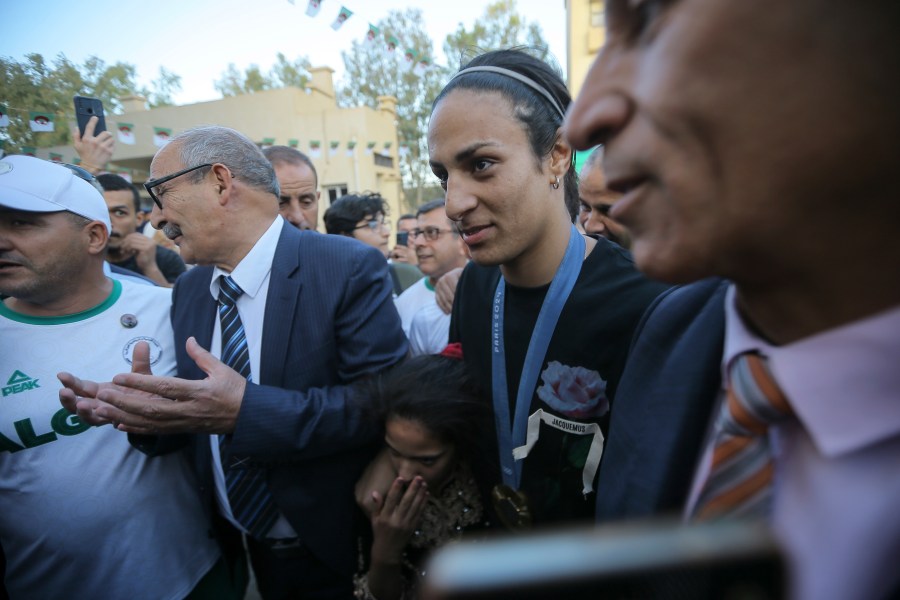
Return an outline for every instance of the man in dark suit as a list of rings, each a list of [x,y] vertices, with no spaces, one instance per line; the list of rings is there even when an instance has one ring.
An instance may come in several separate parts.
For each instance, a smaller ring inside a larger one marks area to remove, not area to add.
[[[861,2],[680,0],[676,2],[606,3],[607,43],[594,64],[567,122],[567,137],[577,149],[603,143],[608,188],[624,194],[610,214],[631,230],[635,261],[648,275],[678,284],[703,280],[661,296],[644,318],[619,387],[598,484],[598,513],[602,519],[644,516],[672,510],[691,521],[753,515],[766,520],[783,547],[790,571],[792,598],[882,598],[900,590],[895,564],[900,548],[900,402],[896,401],[900,384],[900,244],[896,243],[900,214],[895,173],[900,157],[900,85],[894,75],[900,68],[900,5],[893,1],[867,0]]]
[[[379,252],[351,239],[321,235],[293,228],[278,215],[278,185],[272,167],[252,141],[224,127],[203,127],[181,133],[155,156],[147,188],[156,203],[151,216],[154,225],[177,243],[185,260],[199,265],[180,278],[173,293],[172,320],[176,335],[178,379],[140,375],[115,378],[119,387],[101,386],[99,400],[79,399],[79,415],[95,422],[110,422],[133,435],[133,443],[149,453],[162,453],[189,442],[204,494],[226,550],[236,550],[234,531],[244,532],[260,591],[265,598],[346,598],[351,594],[355,555],[353,487],[378,432],[363,417],[349,384],[398,362],[408,348],[393,304],[386,262]],[[88,395],[89,384],[67,377],[62,380],[77,393]],[[74,402],[74,393],[60,394],[68,407]]]

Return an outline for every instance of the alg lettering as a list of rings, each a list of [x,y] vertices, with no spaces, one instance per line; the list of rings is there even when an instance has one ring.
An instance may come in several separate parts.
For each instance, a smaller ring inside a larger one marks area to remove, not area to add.
[[[65,409],[61,409],[52,416],[50,423],[50,430],[39,434],[35,430],[31,420],[28,418],[12,423],[19,438],[17,442],[0,433],[0,453],[5,452],[14,453],[29,448],[37,447],[58,440],[58,435],[67,436],[73,436],[88,430],[91,426],[81,421],[77,416],[70,413]]]

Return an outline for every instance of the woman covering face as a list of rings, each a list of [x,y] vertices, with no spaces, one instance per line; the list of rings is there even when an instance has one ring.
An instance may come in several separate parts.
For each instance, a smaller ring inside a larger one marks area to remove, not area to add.
[[[583,237],[572,226],[579,206],[571,149],[561,135],[564,114],[571,100],[561,77],[550,65],[520,50],[488,52],[473,59],[452,78],[434,102],[428,135],[431,168],[446,192],[446,209],[473,258],[460,279],[453,308],[450,342],[461,342],[466,363],[483,386],[484,401],[494,409],[498,468],[492,475],[492,506],[501,521],[513,528],[594,518],[594,483],[608,423],[607,413],[627,355],[632,332],[645,308],[666,287],[647,280],[636,271],[627,252],[613,243]]]

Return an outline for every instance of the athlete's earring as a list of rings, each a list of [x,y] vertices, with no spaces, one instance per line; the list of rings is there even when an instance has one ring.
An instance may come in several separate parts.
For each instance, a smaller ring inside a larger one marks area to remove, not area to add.
[[[555,176],[555,180],[552,184],[551,182],[551,187],[554,189],[559,189],[560,185],[560,180],[559,175]]]

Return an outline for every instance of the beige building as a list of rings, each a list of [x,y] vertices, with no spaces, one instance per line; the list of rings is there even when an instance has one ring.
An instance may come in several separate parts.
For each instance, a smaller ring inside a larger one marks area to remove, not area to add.
[[[597,54],[604,43],[606,30],[604,16],[605,0],[566,0],[567,24],[567,61],[568,87],[573,98],[577,97],[590,67]]]
[[[151,160],[156,151],[155,137],[159,129],[170,130],[170,136],[192,127],[207,124],[223,125],[242,132],[260,145],[294,145],[312,159],[318,173],[321,193],[319,224],[322,231],[322,215],[333,200],[347,192],[376,191],[385,197],[395,218],[400,214],[399,202],[402,196],[396,121],[396,99],[390,96],[380,97],[378,110],[367,107],[343,108],[337,106],[332,77],[334,71],[326,66],[310,69],[311,79],[306,89],[290,88],[275,89],[195,104],[147,109],[145,98],[135,97],[122,99],[124,114],[106,115],[107,129],[116,133],[124,125],[129,127],[135,143],[131,146],[118,139],[109,168],[111,172],[126,171],[137,185],[147,179]],[[73,161],[74,150],[70,147],[39,148],[37,156],[52,159],[51,154],[62,155],[60,161]]]

